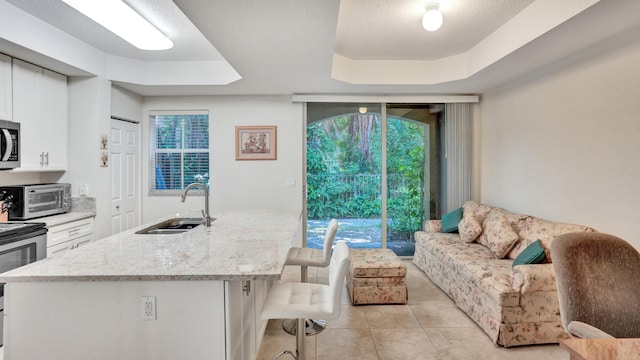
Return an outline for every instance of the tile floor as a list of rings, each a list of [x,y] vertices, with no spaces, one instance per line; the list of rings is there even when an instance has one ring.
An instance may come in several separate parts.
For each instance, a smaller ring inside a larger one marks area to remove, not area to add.
[[[480,328],[452,303],[450,299],[435,285],[409,260],[404,260],[409,270],[407,276],[409,299],[408,305],[379,305],[351,306],[345,287],[341,317],[333,321],[329,321],[325,330],[318,335],[306,337],[307,360],[351,359],[366,360],[399,360],[404,359],[419,360],[475,360],[479,359],[498,360],[508,359],[539,360],[569,359],[569,354],[557,345],[538,345],[509,348],[495,346],[488,337]],[[283,331],[281,326],[282,320],[271,320],[268,325],[258,355],[257,360],[267,360],[283,349],[295,350],[295,337]],[[309,268],[309,280],[327,283],[327,269],[319,269]],[[287,266],[283,280],[288,281],[299,281],[299,268]],[[291,359],[285,355],[282,359]]]

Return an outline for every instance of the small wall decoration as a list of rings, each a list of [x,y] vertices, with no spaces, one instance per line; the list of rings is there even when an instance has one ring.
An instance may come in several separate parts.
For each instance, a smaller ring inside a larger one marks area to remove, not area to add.
[[[101,134],[100,137],[99,147],[101,150],[105,150],[108,149],[108,142],[109,142],[107,134]]]
[[[276,160],[277,156],[277,147],[276,126],[236,126],[236,160]]]
[[[100,162],[100,166],[103,167],[108,167],[108,156],[109,156],[107,152],[103,152],[101,153]]]

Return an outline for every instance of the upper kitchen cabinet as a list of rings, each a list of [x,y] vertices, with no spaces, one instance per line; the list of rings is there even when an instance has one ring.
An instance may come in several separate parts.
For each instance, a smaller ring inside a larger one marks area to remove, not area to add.
[[[0,120],[12,120],[12,62],[10,57],[0,53]]]
[[[13,121],[21,123],[21,166],[13,171],[65,171],[67,167],[67,143],[68,121],[67,80],[65,76],[13,58]]]

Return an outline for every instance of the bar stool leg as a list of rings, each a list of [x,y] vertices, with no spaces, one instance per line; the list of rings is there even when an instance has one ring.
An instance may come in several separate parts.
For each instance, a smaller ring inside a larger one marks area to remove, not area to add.
[[[306,346],[305,341],[306,335],[306,331],[298,331],[296,334],[296,344],[297,360],[306,360]],[[305,329],[305,319],[297,319],[298,329]]]

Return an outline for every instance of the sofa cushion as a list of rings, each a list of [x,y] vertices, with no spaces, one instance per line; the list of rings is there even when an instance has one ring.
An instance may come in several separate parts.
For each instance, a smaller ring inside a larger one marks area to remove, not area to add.
[[[544,249],[541,244],[540,240],[536,240],[524,249],[516,258],[513,262],[512,266],[515,266],[525,264],[533,264],[541,262],[545,258],[545,253]]]
[[[567,233],[576,232],[595,232],[596,230],[587,226],[565,223],[558,223],[533,217],[528,217],[525,221],[524,225],[521,231],[521,237],[524,241],[519,244],[518,249],[513,249],[518,251],[517,255],[533,242],[539,239],[545,251],[544,263],[552,263],[552,258],[550,248],[551,243],[556,236]]]
[[[442,233],[449,233],[453,232],[458,231],[458,223],[462,220],[463,208],[461,207],[457,209],[442,216]]]
[[[482,232],[482,227],[481,225],[485,217],[490,211],[491,207],[471,201],[467,201],[463,206],[463,217],[458,226],[458,231],[462,240],[466,242],[474,242]]]
[[[428,233],[419,231],[415,233],[416,244],[416,248],[420,247],[432,254],[442,262],[449,269],[455,270],[462,266],[467,262],[489,260],[495,259],[494,255],[487,247],[474,243],[467,243],[461,242],[458,234],[432,233]]]
[[[463,212],[463,218],[459,224],[458,230],[461,239],[465,242],[470,243],[475,241],[482,231],[482,227],[473,214]]]
[[[507,255],[518,239],[518,235],[513,229],[509,220],[505,215],[505,211],[495,207],[485,218],[483,222],[483,232],[478,241],[481,244],[486,246],[494,253],[497,258],[502,259]]]

